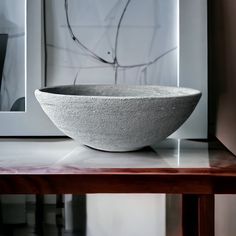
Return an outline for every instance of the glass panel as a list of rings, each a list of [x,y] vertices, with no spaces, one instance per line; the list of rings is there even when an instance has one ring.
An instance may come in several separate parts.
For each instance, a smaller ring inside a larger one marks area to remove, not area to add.
[[[25,111],[25,13],[25,0],[1,0],[0,3],[0,111]]]
[[[177,76],[178,22],[178,0],[166,0],[124,0],[126,1],[108,0],[101,1],[93,0],[89,1],[75,0],[45,0],[46,42],[47,59],[46,68],[46,85],[50,86],[54,85],[79,83],[114,84],[147,84],[168,85],[177,86]]]

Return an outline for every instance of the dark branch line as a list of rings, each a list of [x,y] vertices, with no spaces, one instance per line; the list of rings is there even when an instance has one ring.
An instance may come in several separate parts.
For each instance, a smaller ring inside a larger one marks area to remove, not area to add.
[[[165,52],[151,61],[150,61],[146,63],[137,64],[133,65],[119,65],[119,67],[124,68],[132,68],[139,67],[148,66],[155,63],[156,62],[160,59],[167,55],[168,54],[176,50],[177,48],[178,47],[173,47],[175,48],[172,48],[169,50]]]
[[[121,65],[118,61],[117,57],[118,45],[118,41],[121,24],[131,0],[127,0],[127,1],[119,19],[117,27],[117,29],[115,37],[115,41],[114,58],[112,62],[110,62],[101,57],[84,45],[76,36],[73,31],[70,23],[69,16],[69,5],[68,1],[70,0],[65,0],[65,9],[67,25],[70,34],[73,41],[74,41],[87,53],[92,57],[98,61],[102,63],[104,63],[113,67],[115,71],[115,84],[117,84],[118,68],[125,69],[130,69],[140,67],[147,67],[155,63],[163,57],[177,49],[177,47],[172,48],[165,52],[160,55],[154,59],[148,62],[144,63],[137,64],[131,65]],[[77,72],[76,78],[74,82],[77,80],[78,74]]]
[[[118,40],[120,29],[121,24],[124,17],[124,16],[129,4],[130,4],[131,0],[128,0],[123,10],[120,18],[118,24],[116,33],[115,42],[115,57],[114,61],[118,64],[119,67],[119,64],[117,58],[117,52],[118,44]]]
[[[83,49],[91,54],[91,56],[103,63],[112,64],[114,64],[114,62],[110,62],[97,55],[97,54],[92,51],[81,42],[75,35],[71,27],[69,18],[68,9],[68,0],[65,0],[65,8],[67,24],[69,31],[73,40],[79,44]]]

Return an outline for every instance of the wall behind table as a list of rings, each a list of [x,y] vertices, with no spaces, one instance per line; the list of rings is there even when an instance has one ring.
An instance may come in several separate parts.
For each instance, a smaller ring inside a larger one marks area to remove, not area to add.
[[[215,136],[230,150],[236,155],[236,92],[236,26],[236,0],[209,0],[209,48],[209,133],[211,136]],[[236,213],[236,195],[220,195],[216,197],[215,205],[216,209],[215,214],[215,231],[217,236],[232,236],[236,235],[235,219]]]

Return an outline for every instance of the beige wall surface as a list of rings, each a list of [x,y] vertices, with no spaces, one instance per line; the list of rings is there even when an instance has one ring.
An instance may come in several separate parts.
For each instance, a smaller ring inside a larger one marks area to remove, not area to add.
[[[236,14],[236,0],[209,0],[208,18],[209,20],[209,119],[209,131],[212,136],[216,135],[222,143],[236,155],[236,74]],[[235,222],[236,210],[236,195],[220,195],[216,196],[215,207],[216,205],[215,217],[215,226],[216,236],[232,236],[236,235],[236,226]]]
[[[236,96],[235,89],[236,91],[236,26],[236,18],[235,14],[236,10],[236,0],[211,0],[209,3],[209,64],[209,80],[210,116],[211,132],[216,135],[219,140],[232,152],[236,155]]]

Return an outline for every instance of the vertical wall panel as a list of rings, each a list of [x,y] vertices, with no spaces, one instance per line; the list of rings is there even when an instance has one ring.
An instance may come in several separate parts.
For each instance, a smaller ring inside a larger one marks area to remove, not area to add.
[[[236,83],[236,13],[236,0],[209,0],[208,12],[209,26],[209,132],[211,136],[216,136],[228,148],[236,155]],[[215,232],[216,236],[234,236],[236,233],[235,221],[236,209],[236,199],[235,195],[221,195],[216,196],[215,207]]]
[[[202,138],[207,138],[207,99],[208,95],[207,82],[207,0],[179,0],[180,8],[180,13],[179,11],[180,19],[180,43],[179,47],[180,51],[179,60],[179,82],[180,86],[185,87],[189,87],[197,89],[202,92],[202,97],[192,116],[187,121],[177,132],[179,138],[183,137]]]
[[[210,11],[210,29],[209,33],[211,38],[210,43],[210,51],[211,55],[210,60],[210,64],[211,68],[209,81],[210,87],[210,94],[211,116],[210,118],[212,131],[213,135],[216,134],[217,138],[231,151],[236,155],[236,102],[235,104],[236,96],[236,26],[236,18],[235,14],[236,10],[236,1],[232,0],[217,0],[213,1],[209,1]]]

